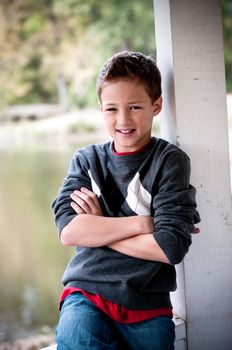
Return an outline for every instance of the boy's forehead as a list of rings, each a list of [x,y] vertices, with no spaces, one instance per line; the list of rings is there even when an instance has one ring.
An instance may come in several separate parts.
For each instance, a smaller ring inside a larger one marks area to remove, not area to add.
[[[102,84],[101,95],[101,99],[107,100],[116,97],[116,95],[120,95],[126,98],[127,97],[135,97],[143,95],[148,95],[146,89],[145,84],[140,81],[137,79],[126,79],[122,78],[120,79],[116,79],[108,81],[106,81]]]
[[[113,79],[107,80],[105,80],[102,84],[102,89],[106,86],[110,85],[114,85],[118,83],[126,83],[130,84],[135,85],[135,84],[140,85],[142,84],[138,78],[134,77],[118,77]]]

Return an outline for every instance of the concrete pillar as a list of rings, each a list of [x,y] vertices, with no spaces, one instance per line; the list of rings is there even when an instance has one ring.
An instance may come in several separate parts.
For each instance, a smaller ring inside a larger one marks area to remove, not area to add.
[[[192,173],[191,182],[197,189],[197,201],[202,220],[199,226],[201,230],[200,235],[193,235],[193,243],[189,252],[184,261],[184,265],[180,266],[179,280],[182,285],[175,298],[175,308],[186,317],[188,350],[227,350],[231,349],[232,339],[232,228],[230,174],[229,158],[228,125],[226,109],[226,100],[223,41],[220,4],[220,0],[154,0],[155,23],[157,52],[157,59],[163,78],[163,95],[165,107],[161,115],[161,136],[177,145],[186,151],[190,157],[192,166]]]

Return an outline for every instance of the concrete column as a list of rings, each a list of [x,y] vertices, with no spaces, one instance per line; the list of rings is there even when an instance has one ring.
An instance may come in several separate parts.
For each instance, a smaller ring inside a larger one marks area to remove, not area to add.
[[[191,182],[197,189],[197,201],[202,220],[200,226],[201,234],[193,236],[193,243],[189,252],[184,261],[184,274],[179,274],[179,279],[182,284],[182,288],[175,301],[181,304],[179,312],[186,313],[188,350],[216,350],[220,349],[227,350],[231,349],[232,339],[232,227],[228,129],[228,123],[226,109],[226,99],[223,42],[220,4],[220,0],[154,0],[155,22],[157,50],[157,60],[163,76],[163,95],[165,107],[161,115],[161,136],[178,145],[190,156],[192,167],[192,175]],[[186,302],[186,310],[183,309]]]
[[[163,109],[160,115],[161,137],[176,145],[176,136],[177,134],[175,98],[174,89],[174,81],[173,54],[172,31],[171,25],[170,6],[169,1],[154,1],[155,9],[155,29],[156,35],[157,57],[157,62],[162,74],[162,81]],[[182,319],[186,320],[185,296],[184,275],[183,262],[176,267],[177,271],[177,280],[178,288],[176,292],[171,295],[174,312]]]

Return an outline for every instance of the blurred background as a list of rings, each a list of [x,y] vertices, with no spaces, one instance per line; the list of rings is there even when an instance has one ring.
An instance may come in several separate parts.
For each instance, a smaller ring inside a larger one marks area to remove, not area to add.
[[[44,344],[51,341],[58,316],[58,302],[62,287],[60,280],[67,264],[73,253],[73,248],[64,247],[59,243],[50,206],[66,174],[70,158],[76,149],[94,142],[103,142],[108,138],[99,112],[95,88],[97,74],[104,61],[115,52],[123,50],[133,50],[156,56],[153,8],[153,0],[40,0],[0,0],[0,275],[0,348],[8,349],[11,344],[23,339],[43,337]],[[221,0],[222,10],[228,110],[229,128],[230,136],[232,128],[232,0]],[[30,348],[28,344],[16,343],[15,348]],[[154,124],[154,134],[159,135],[159,121]]]

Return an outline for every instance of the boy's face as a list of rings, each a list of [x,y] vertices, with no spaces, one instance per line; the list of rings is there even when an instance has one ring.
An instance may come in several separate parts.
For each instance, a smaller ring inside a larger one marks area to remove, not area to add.
[[[145,89],[144,85],[135,80],[118,80],[110,82],[105,82],[102,89],[100,107],[105,120],[108,131],[114,140],[114,144],[116,152],[133,152],[138,150],[147,144],[148,144],[151,138],[151,132],[153,117],[157,115],[161,110],[162,106],[162,99],[161,97],[152,103],[150,98]]]

